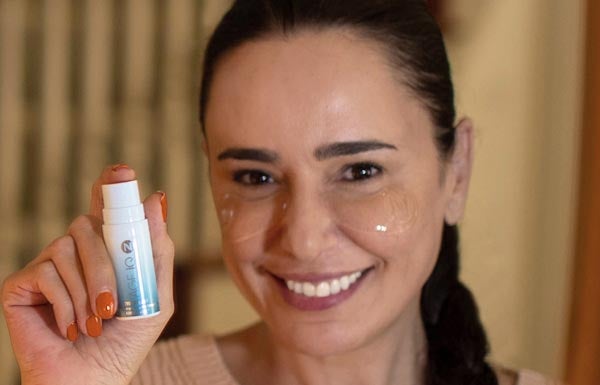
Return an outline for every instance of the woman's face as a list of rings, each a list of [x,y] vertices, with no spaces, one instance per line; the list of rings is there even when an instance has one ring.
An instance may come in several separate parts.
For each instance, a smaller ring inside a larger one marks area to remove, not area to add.
[[[206,147],[210,165],[210,180],[222,231],[224,259],[236,283],[281,343],[311,354],[326,355],[357,348],[389,331],[409,327],[419,320],[419,294],[436,261],[444,219],[452,222],[460,217],[465,193],[460,187],[460,175],[450,163],[441,163],[433,138],[434,129],[427,111],[402,83],[373,43],[341,31],[303,32],[287,38],[272,37],[244,44],[227,55],[219,64],[213,80],[206,117]]]

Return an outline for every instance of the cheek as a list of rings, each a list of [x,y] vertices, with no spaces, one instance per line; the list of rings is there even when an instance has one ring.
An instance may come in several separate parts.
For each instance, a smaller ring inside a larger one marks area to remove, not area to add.
[[[253,238],[244,242],[231,242],[223,236],[222,243],[222,252],[223,256],[229,265],[239,270],[249,269],[253,269],[260,264],[265,253],[262,246],[264,244],[256,238]]]
[[[395,215],[391,211],[381,218],[396,218],[396,227],[391,227],[398,231],[374,231],[368,232],[347,228],[344,233],[355,244],[376,258],[377,262],[384,270],[394,272],[386,275],[405,283],[411,282],[415,283],[426,280],[434,266],[438,253],[443,223],[443,205],[437,193],[430,193],[412,194],[404,193],[403,205],[395,206],[401,208],[402,215]],[[388,223],[395,223],[391,219]],[[373,221],[373,215],[369,220]],[[402,218],[401,222],[398,218]]]
[[[263,254],[263,249],[267,242],[267,239],[273,236],[281,226],[287,205],[285,194],[270,194],[266,196],[256,197],[241,196],[233,192],[215,192],[215,204],[220,225],[222,237],[223,251],[228,255],[232,255],[241,262],[251,262]]]
[[[348,197],[343,193],[339,193],[331,197],[329,201],[339,227],[346,230],[350,233],[355,233],[362,238],[361,234],[384,238],[391,238],[407,232],[414,226],[419,216],[419,209],[417,201],[412,195],[395,186],[389,186],[374,193]]]
[[[262,249],[262,243],[255,237],[244,242],[233,242],[229,240],[223,234],[222,245],[222,255],[230,277],[238,288],[240,292],[253,307],[260,313],[264,306],[265,300],[264,295],[264,278],[256,268],[262,263],[262,259],[265,254]]]
[[[261,259],[264,254],[262,246],[264,243],[263,236],[260,232],[248,237],[248,216],[242,215],[242,211],[238,205],[226,193],[212,192],[215,199],[215,205],[221,231],[222,245],[221,251],[223,258],[231,277],[242,293],[251,303],[255,304],[257,300],[252,293],[256,290],[253,289],[257,284],[257,275],[256,266],[261,263]],[[259,228],[250,226],[250,228]]]

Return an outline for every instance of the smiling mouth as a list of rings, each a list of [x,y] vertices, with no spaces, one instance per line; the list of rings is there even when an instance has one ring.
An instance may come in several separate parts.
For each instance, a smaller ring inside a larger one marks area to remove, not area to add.
[[[291,280],[286,280],[286,285],[289,290],[295,293],[308,297],[321,297],[319,298],[327,297],[331,295],[335,295],[350,288],[362,275],[364,271],[360,270],[334,279],[321,281],[316,283],[312,282],[306,282]]]
[[[372,266],[365,269],[356,271],[335,277],[330,277],[326,279],[287,279],[271,274],[279,284],[284,299],[291,305],[302,310],[323,310],[336,305],[344,301],[351,296],[357,290],[359,285],[374,267]]]

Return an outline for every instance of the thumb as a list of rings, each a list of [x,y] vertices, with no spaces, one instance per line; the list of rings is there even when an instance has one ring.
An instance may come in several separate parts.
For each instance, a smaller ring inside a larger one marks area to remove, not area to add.
[[[92,187],[89,211],[89,214],[101,220],[102,220],[103,199],[102,192],[102,185],[130,181],[136,179],[135,171],[125,164],[118,164],[106,167],[98,178],[94,183]]]

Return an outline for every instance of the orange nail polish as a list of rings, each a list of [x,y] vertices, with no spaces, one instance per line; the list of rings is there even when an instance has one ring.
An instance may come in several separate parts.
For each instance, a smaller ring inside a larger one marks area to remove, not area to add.
[[[168,207],[167,197],[165,192],[159,191],[159,192],[161,195],[160,201],[162,208],[163,221],[165,222],[167,221]]]
[[[101,335],[102,331],[102,325],[101,320],[98,316],[94,315],[92,315],[86,320],[86,324],[87,332],[90,337],[97,337]]]
[[[130,169],[130,168],[127,164],[121,163],[119,164],[117,164],[112,167],[112,171],[114,172],[118,171],[122,169]]]
[[[96,299],[96,310],[99,316],[103,319],[109,319],[113,317],[115,310],[114,298],[110,292],[103,292],[98,295]]]
[[[78,337],[78,329],[77,324],[76,322],[72,322],[67,328],[67,339],[72,342],[76,341]]]

